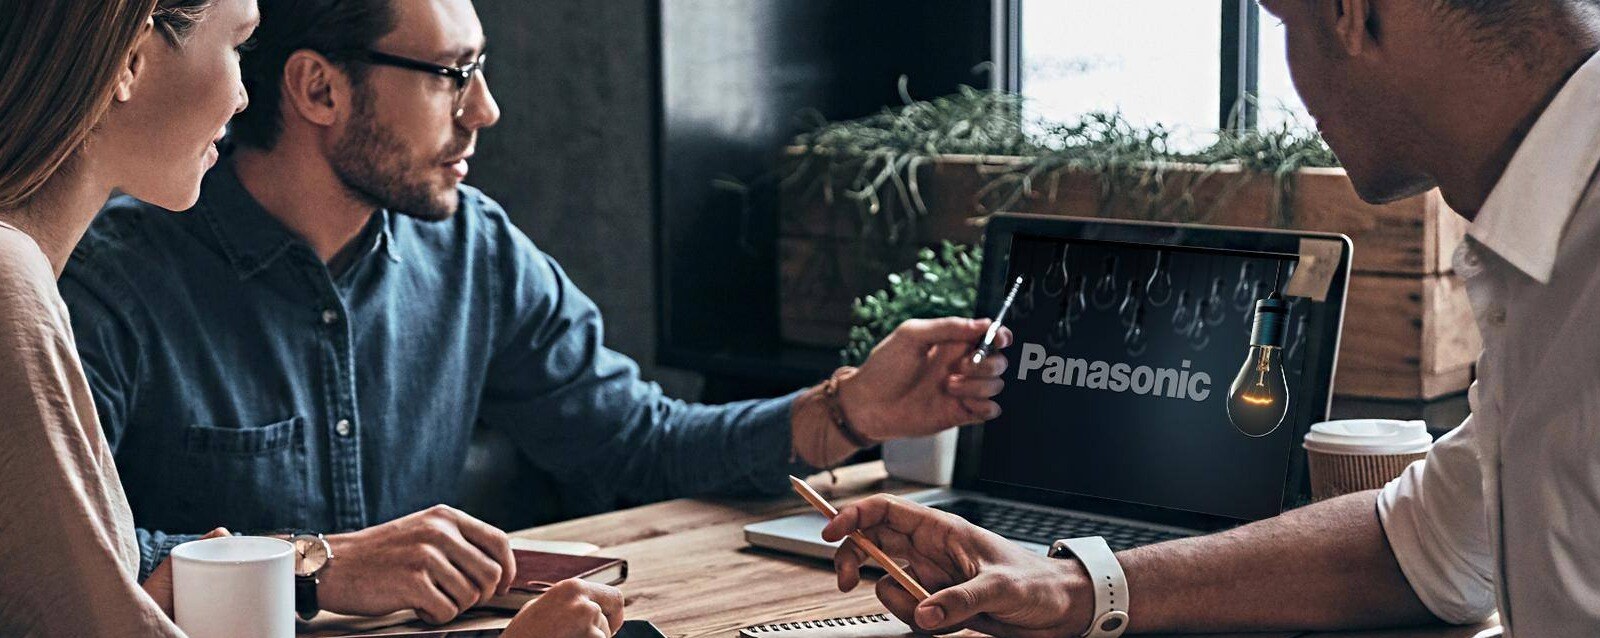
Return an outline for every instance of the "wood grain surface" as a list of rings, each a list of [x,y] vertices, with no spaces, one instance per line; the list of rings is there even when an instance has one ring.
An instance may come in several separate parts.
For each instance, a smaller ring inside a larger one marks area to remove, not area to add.
[[[773,499],[674,500],[515,532],[513,537],[588,542],[601,546],[600,554],[629,560],[630,578],[621,587],[626,596],[626,617],[650,620],[671,638],[735,638],[740,628],[755,624],[877,613],[884,611],[873,596],[870,581],[850,593],[838,592],[829,563],[750,547],[744,541],[742,527],[748,523],[810,510],[799,497],[789,494]],[[880,462],[840,468],[836,487],[823,474],[810,478],[811,484],[834,504],[841,505],[877,492],[906,493],[923,487],[887,480]],[[1481,628],[1456,628],[1318,635],[1303,632],[1246,634],[1258,638],[1345,636],[1365,638],[1472,638]],[[447,629],[504,626],[507,616],[476,613],[471,618],[447,625]],[[325,632],[305,635],[331,636],[341,634]]]

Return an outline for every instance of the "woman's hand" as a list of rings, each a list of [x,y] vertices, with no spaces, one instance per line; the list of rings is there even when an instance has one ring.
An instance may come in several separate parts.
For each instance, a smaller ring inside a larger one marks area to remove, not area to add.
[[[152,597],[168,618],[174,618],[173,587],[173,573],[172,562],[170,556],[156,567],[142,585],[146,593]],[[224,528],[216,528],[201,538],[206,539],[229,536],[230,532]]]

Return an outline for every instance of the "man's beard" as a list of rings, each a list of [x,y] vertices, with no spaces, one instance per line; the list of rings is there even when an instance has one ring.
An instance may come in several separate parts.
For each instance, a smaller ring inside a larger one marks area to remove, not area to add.
[[[373,97],[367,90],[357,89],[351,124],[345,134],[330,151],[330,163],[336,175],[347,189],[374,206],[428,221],[440,221],[450,218],[459,207],[459,194],[453,186],[440,188],[432,179],[446,158],[460,155],[470,144],[470,138],[456,144],[436,162],[416,167],[409,161],[412,155],[389,128],[380,123],[372,109]]]

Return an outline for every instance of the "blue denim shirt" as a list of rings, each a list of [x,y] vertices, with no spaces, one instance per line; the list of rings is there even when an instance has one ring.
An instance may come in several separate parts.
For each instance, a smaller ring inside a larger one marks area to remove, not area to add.
[[[143,557],[141,579],[177,544],[220,525],[237,530],[303,529],[327,532],[365,528],[441,503],[455,502],[474,422],[505,431],[535,468],[551,477],[562,513],[574,515],[611,509],[622,499],[637,502],[695,494],[782,491],[790,463],[790,397],[709,407],[666,398],[656,384],[640,380],[635,362],[603,346],[603,321],[594,303],[481,192],[463,185],[459,212],[446,222],[428,222],[380,210],[378,227],[346,270],[334,277],[308,245],[271,216],[242,187],[226,158],[206,176],[198,206],[180,215],[123,196],[108,203],[73,254],[59,285],[71,311],[80,354],[135,517]]]

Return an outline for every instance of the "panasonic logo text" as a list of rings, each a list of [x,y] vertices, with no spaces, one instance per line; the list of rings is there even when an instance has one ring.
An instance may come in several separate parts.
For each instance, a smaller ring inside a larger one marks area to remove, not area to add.
[[[1112,363],[1051,355],[1042,346],[1032,343],[1023,343],[1021,351],[1021,360],[1017,370],[1017,381],[1026,381],[1031,372],[1039,372],[1039,380],[1044,383],[1123,393],[1131,391],[1136,394],[1197,401],[1205,401],[1211,393],[1211,376],[1205,372],[1190,372],[1191,361],[1183,360],[1180,368],[1153,368],[1147,365],[1134,366],[1124,363]]]

